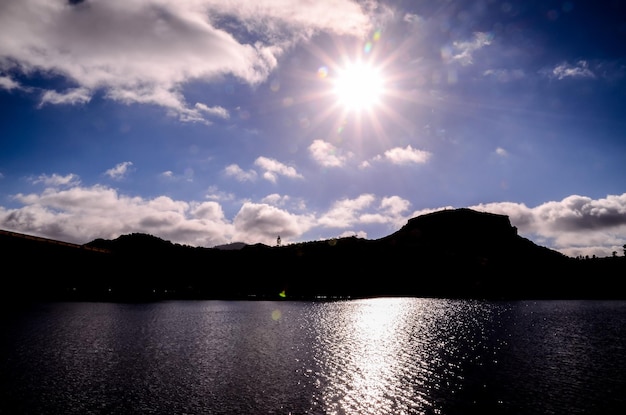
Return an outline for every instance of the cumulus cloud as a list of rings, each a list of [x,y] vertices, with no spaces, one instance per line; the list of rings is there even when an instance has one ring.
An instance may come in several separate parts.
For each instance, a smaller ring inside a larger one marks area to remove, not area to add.
[[[398,196],[393,196],[389,197],[383,197],[378,206],[373,212],[363,213],[358,218],[359,223],[364,224],[384,224],[391,225],[395,230],[401,227],[407,222],[407,212],[410,206],[410,202],[409,201]]]
[[[292,197],[288,195],[282,195],[275,193],[263,197],[260,201],[271,205],[283,208],[289,208],[301,212],[305,211],[307,207],[306,203],[303,199],[297,198]]]
[[[619,195],[610,195],[604,198],[597,199],[576,195],[569,196],[559,201],[550,201],[534,207],[529,207],[522,203],[508,202],[498,202],[467,206],[472,209],[509,216],[512,225],[517,227],[519,234],[532,240],[537,244],[551,248],[571,257],[582,255],[610,256],[613,251],[622,252],[622,247],[626,241],[626,193]],[[444,209],[452,209],[452,205],[415,211],[410,216],[414,217]]]
[[[333,144],[319,139],[315,139],[308,149],[311,156],[317,163],[324,167],[340,167],[344,165],[346,161],[346,156],[342,155],[339,151]]]
[[[233,177],[237,180],[241,182],[250,181],[255,181],[257,177],[257,173],[253,170],[245,171],[240,167],[236,164],[231,164],[224,169],[224,174],[229,177]]]
[[[279,235],[283,241],[287,241],[291,238],[300,236],[314,225],[315,221],[313,215],[297,215],[268,204],[258,203],[245,203],[235,217],[233,223],[237,232],[233,240],[254,241],[270,244],[275,243]]]
[[[362,194],[355,198],[351,199],[344,199],[334,202],[327,211],[318,216],[315,225],[327,228],[334,228],[345,229],[339,236],[351,236],[358,235],[365,238],[368,234],[362,230],[352,230],[360,226],[375,225],[385,225],[385,229],[391,232],[398,229],[406,223],[409,217],[409,213],[410,202],[398,196],[392,196],[379,198],[372,194]]]
[[[411,202],[396,195],[380,198],[373,194],[362,194],[354,198],[346,198],[336,201],[325,211],[317,213],[306,210],[303,202],[286,195],[270,194],[257,203],[245,200],[231,222],[225,216],[219,200],[234,201],[234,196],[211,188],[205,202],[175,200],[165,196],[146,198],[121,194],[115,189],[100,185],[88,187],[82,186],[77,175],[40,175],[30,181],[35,185],[45,185],[44,190],[32,193],[19,193],[11,197],[13,202],[23,206],[16,208],[0,207],[0,228],[82,244],[96,238],[114,238],[120,235],[135,232],[149,233],[171,241],[197,246],[212,246],[237,241],[274,244],[278,235],[286,242],[295,241],[314,229],[337,229],[344,234],[353,234],[356,227],[368,225],[386,225],[390,231],[400,228],[411,217],[450,207],[409,211]],[[610,256],[613,251],[621,252],[626,239],[626,193],[597,199],[576,195],[530,207],[516,202],[500,202],[467,206],[476,210],[507,215],[520,234],[541,245],[549,247],[570,256],[587,255]]]
[[[245,83],[254,85],[264,81],[277,64],[279,57],[296,42],[305,41],[319,31],[359,36],[370,30],[370,21],[365,6],[349,0],[311,2],[307,1],[245,0],[224,2],[219,0],[151,0],[116,2],[101,0],[78,2],[22,0],[0,3],[0,67],[29,76],[38,72],[62,76],[76,87],[65,92],[45,91],[40,104],[86,103],[96,91],[102,91],[106,98],[126,103],[152,104],[164,107],[183,121],[202,121],[205,116],[225,117],[226,112],[217,107],[210,107],[203,103],[189,105],[181,92],[186,83],[197,80],[211,80],[228,74]],[[5,76],[1,82],[4,88],[14,88],[13,84]],[[251,43],[253,37],[262,40]]]
[[[388,150],[384,153],[384,159],[394,164],[400,164],[400,165],[413,163],[418,164],[426,163],[432,155],[430,152],[412,148],[411,144],[406,146],[408,147],[404,148],[398,147]],[[377,156],[375,160],[382,160],[383,156]]]
[[[351,231],[346,231],[339,234],[337,237],[340,238],[355,237],[365,239],[368,237],[367,233],[364,231],[355,231],[349,230]]]
[[[286,195],[281,195],[276,193],[265,196],[261,201],[261,202],[269,204],[275,206],[283,206],[288,202],[289,202],[291,198],[290,197]]]
[[[0,89],[2,89],[10,91],[14,89],[18,89],[20,88],[20,84],[11,78],[7,76],[0,76]]]
[[[244,202],[232,222],[226,219],[221,205],[215,200],[200,202],[187,202],[161,196],[149,199],[121,194],[115,189],[99,185],[88,187],[80,186],[77,180],[62,179],[59,175],[43,176],[40,183],[54,185],[60,182],[75,185],[68,188],[48,187],[39,193],[13,195],[13,201],[24,206],[12,209],[0,206],[0,228],[81,244],[97,238],[113,239],[121,235],[136,232],[148,233],[177,243],[208,247],[237,241],[274,244],[279,233],[285,242],[290,239],[299,237],[317,223],[313,214],[299,215],[266,203]],[[266,200],[277,202],[290,200],[284,196],[270,195]]]
[[[116,165],[116,166],[106,171],[104,174],[115,180],[120,180],[126,176],[129,172],[129,170],[133,163],[129,161],[125,161]]]
[[[33,184],[43,184],[46,186],[54,187],[65,186],[74,186],[79,184],[80,180],[78,176],[74,174],[70,174],[63,176],[57,174],[47,175],[43,174],[32,180]]]
[[[298,173],[294,167],[288,166],[274,159],[261,156],[255,160],[254,164],[262,170],[262,177],[267,180],[273,183],[277,182],[279,176],[295,179],[301,179],[304,177]],[[255,170],[244,171],[241,167],[236,164],[231,164],[224,169],[224,174],[227,176],[236,178],[239,182],[251,181],[255,181],[258,175]]]
[[[210,186],[205,197],[208,199],[218,201],[230,201],[235,200],[235,195],[232,193],[219,190],[216,186]]]
[[[403,215],[409,209],[410,205],[409,201],[398,196],[393,196],[389,197],[384,197],[381,202],[381,208],[386,214],[391,215],[395,217]]]
[[[263,170],[264,169],[263,178],[273,183],[277,183],[278,176],[283,176],[288,178],[297,179],[301,179],[304,177],[298,173],[294,167],[288,166],[274,159],[269,158],[261,156],[256,159],[254,164]]]
[[[329,210],[318,219],[318,223],[324,226],[338,228],[351,226],[358,222],[359,217],[363,210],[369,207],[376,199],[373,194],[363,194],[354,199],[345,199],[335,202]]]
[[[607,256],[616,250],[621,253],[620,249],[626,241],[626,193],[621,195],[610,195],[604,198],[594,199],[585,196],[573,195],[558,201],[552,201],[530,208],[523,204],[511,203],[499,203],[483,204],[473,207],[480,210],[509,215],[513,225],[517,226],[520,233],[527,235],[538,243],[551,247],[569,256],[588,255]]]
[[[233,233],[233,227],[225,219],[220,204],[210,201],[200,203],[177,201],[164,196],[151,199],[121,195],[114,189],[102,186],[83,187],[76,186],[71,188],[61,190],[49,187],[39,194],[16,194],[14,200],[25,205],[17,209],[7,209],[0,206],[0,227],[14,231],[34,234],[76,243],[85,243],[96,238],[114,238],[120,235],[135,232],[146,232],[175,242],[204,246],[210,246],[227,242]]]

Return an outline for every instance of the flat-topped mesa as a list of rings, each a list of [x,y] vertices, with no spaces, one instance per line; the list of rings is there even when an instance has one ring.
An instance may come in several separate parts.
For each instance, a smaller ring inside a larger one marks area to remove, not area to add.
[[[517,235],[517,228],[510,224],[509,216],[476,211],[465,208],[436,211],[410,219],[407,224],[395,233],[384,239],[391,239],[397,242],[436,244],[448,244],[456,242],[469,243],[493,244],[512,241]]]
[[[508,237],[517,235],[517,228],[511,225],[508,215],[503,215],[477,211],[466,208],[452,209],[438,211],[413,218],[408,221],[407,227],[413,229],[420,229],[424,232],[428,232],[445,233],[450,235],[459,234],[465,234],[471,237],[491,236],[494,237]]]

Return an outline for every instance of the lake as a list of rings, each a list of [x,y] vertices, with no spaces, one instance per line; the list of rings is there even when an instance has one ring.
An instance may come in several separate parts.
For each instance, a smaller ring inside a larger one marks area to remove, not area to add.
[[[261,301],[188,301],[133,304],[107,303],[46,303],[3,312],[0,413],[13,414],[439,414],[626,414],[626,301],[478,301],[416,298],[378,298],[329,302]]]

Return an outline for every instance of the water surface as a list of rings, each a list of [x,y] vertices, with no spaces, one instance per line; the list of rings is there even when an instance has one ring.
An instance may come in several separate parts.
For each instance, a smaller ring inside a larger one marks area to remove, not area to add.
[[[463,414],[475,412],[505,414],[626,414],[626,301],[541,301],[497,302],[407,298],[384,298],[336,302],[192,301],[133,304],[99,303],[45,303],[4,315],[1,370],[2,386],[0,413],[23,414]]]

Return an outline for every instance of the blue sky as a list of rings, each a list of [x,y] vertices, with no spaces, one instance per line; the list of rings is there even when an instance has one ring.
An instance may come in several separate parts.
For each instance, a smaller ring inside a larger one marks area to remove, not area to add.
[[[571,256],[621,254],[626,234],[626,6],[622,2],[544,1],[303,1],[137,0],[118,2],[99,0],[23,0],[0,5],[0,228],[78,243],[135,232],[149,233],[174,242],[207,247],[238,241],[273,245],[280,234],[283,244],[352,235],[374,240],[398,230],[410,217],[440,209],[466,207],[508,215],[522,236]]]

